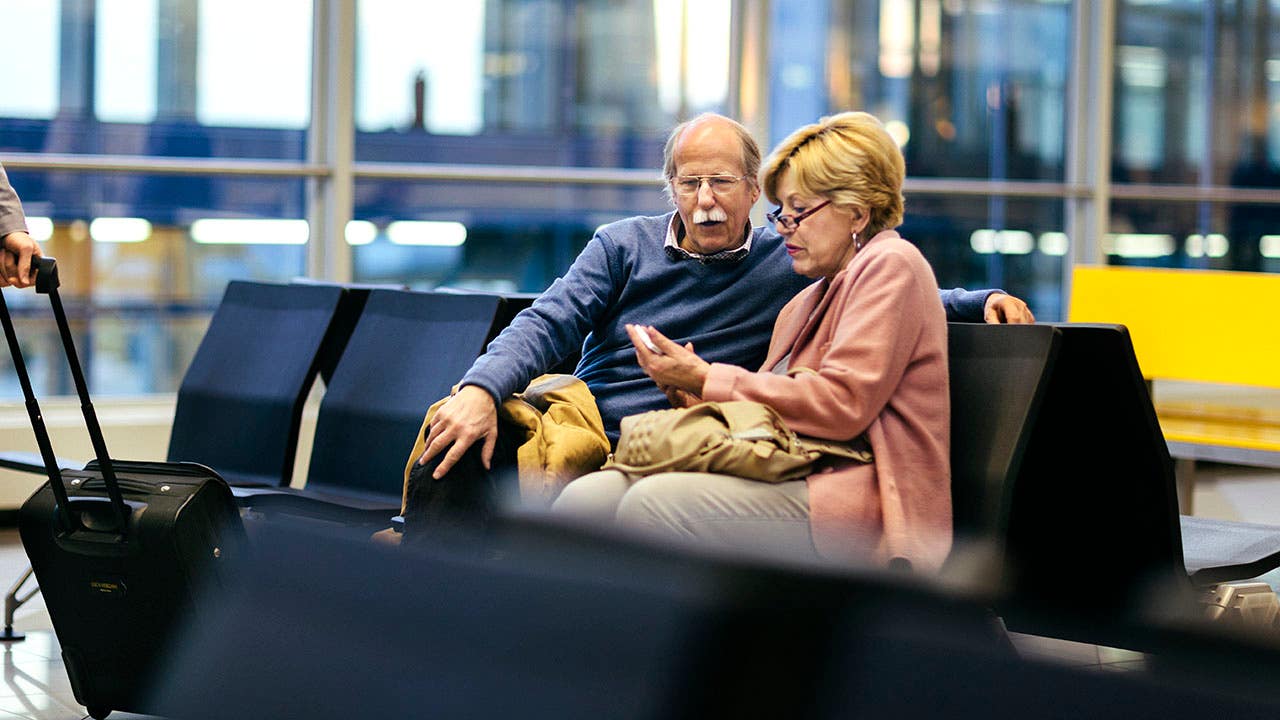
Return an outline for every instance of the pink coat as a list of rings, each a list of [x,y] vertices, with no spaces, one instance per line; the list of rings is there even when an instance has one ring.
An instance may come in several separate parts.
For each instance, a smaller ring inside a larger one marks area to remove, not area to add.
[[[848,464],[829,467],[807,477],[814,544],[822,555],[835,560],[888,562],[891,558],[906,558],[919,570],[936,570],[948,554],[952,540],[949,453],[949,403],[946,321],[932,270],[918,249],[890,230],[878,234],[829,282],[824,279],[805,289],[783,308],[776,322],[763,371],[754,373],[731,365],[713,364],[703,387],[704,400],[751,399],[772,405],[798,434],[849,440],[865,433],[875,457],[873,464]],[[789,369],[809,368],[818,372],[783,376],[768,371],[790,352]]]

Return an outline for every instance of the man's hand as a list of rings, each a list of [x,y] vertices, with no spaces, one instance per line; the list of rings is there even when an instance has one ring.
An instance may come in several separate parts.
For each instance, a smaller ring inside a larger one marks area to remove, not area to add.
[[[984,306],[984,322],[994,324],[1016,324],[1035,323],[1035,317],[1025,302],[1018,298],[1002,293],[993,293],[987,299]]]
[[[418,460],[419,465],[425,464],[447,447],[448,451],[433,473],[433,477],[438,479],[444,476],[476,441],[483,438],[481,460],[486,469],[490,468],[498,433],[496,404],[487,391],[477,386],[468,385],[463,387],[438,410],[432,419],[424,453]]]
[[[17,231],[4,236],[0,253],[0,287],[11,286],[22,288],[32,285],[35,280],[35,269],[33,260],[42,256],[40,249],[32,237],[26,231]]]

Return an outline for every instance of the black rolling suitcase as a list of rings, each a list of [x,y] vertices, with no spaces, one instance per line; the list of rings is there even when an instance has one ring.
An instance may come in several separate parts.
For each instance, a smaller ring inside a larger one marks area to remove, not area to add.
[[[0,315],[49,479],[19,510],[19,533],[47,605],[75,697],[97,719],[114,710],[147,713],[159,712],[148,702],[153,682],[162,676],[168,647],[195,613],[212,602],[230,567],[245,550],[245,534],[228,484],[211,469],[191,463],[147,463],[110,460],[87,390],[58,292],[56,264],[48,257],[39,266],[36,290],[50,298],[97,459],[80,471],[60,471],[27,374],[7,307],[0,295]]]

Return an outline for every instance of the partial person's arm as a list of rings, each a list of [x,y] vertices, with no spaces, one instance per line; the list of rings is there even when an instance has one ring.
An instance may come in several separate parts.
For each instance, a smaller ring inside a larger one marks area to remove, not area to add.
[[[530,381],[581,348],[595,321],[615,300],[615,289],[608,255],[601,236],[591,241],[562,278],[558,279],[491,342],[486,351],[463,377],[460,391],[437,410],[432,422],[424,452],[417,462],[425,464],[442,451],[448,450],[432,475],[438,478],[446,474],[476,441],[483,440],[481,460],[489,468],[497,435],[497,406],[503,399],[525,388]]]
[[[0,287],[7,286],[26,287],[34,283],[35,275],[34,259],[41,257],[40,249],[34,240],[28,233],[25,219],[19,198],[9,183],[7,175],[0,165]]]
[[[949,322],[1026,323],[1035,322],[1034,316],[1025,302],[998,289],[987,289],[969,292],[961,287],[938,291]]]
[[[418,465],[424,465],[443,450],[449,449],[433,473],[436,479],[442,478],[477,440],[483,440],[481,459],[485,469],[489,468],[497,439],[497,422],[496,403],[486,390],[474,385],[468,385],[463,387],[435,412],[425,443],[425,449],[418,461]]]
[[[1007,294],[997,292],[990,295],[984,304],[984,322],[994,324],[1019,324],[1034,323],[1035,319],[1031,310],[1023,300]]]

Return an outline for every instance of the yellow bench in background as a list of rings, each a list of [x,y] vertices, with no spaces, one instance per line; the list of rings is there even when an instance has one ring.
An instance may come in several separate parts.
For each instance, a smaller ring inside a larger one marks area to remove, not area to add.
[[[1196,460],[1275,468],[1280,468],[1280,394],[1268,391],[1280,390],[1280,274],[1094,266],[1075,267],[1068,316],[1069,321],[1119,323],[1128,327],[1143,375],[1150,381],[1185,381],[1161,386],[1152,398],[1171,454],[1177,462],[1180,504],[1184,513],[1190,513]]]

